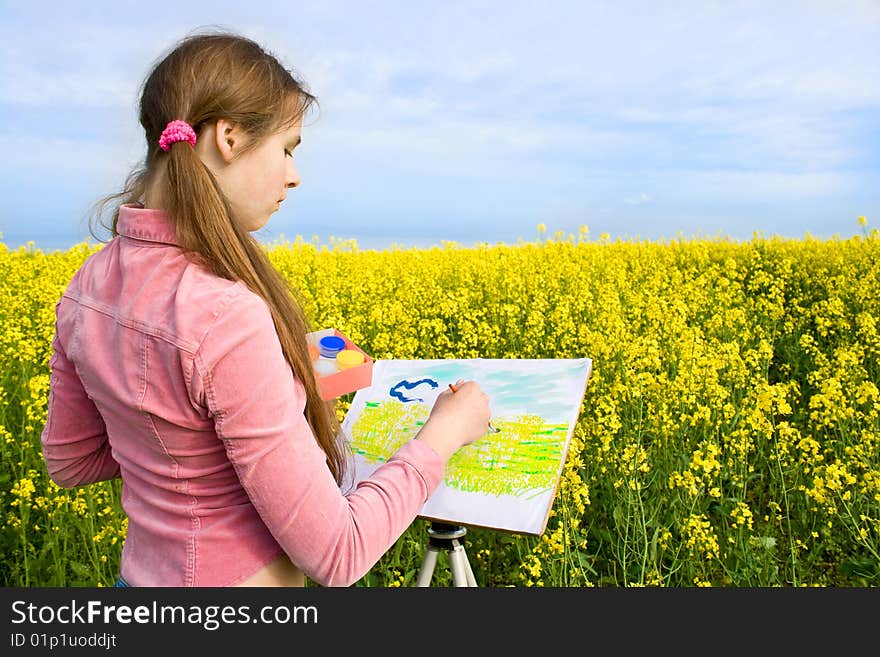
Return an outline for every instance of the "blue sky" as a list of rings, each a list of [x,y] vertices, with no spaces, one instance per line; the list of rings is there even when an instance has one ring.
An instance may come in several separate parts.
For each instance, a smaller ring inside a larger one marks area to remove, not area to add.
[[[361,248],[432,245],[447,239],[464,245],[535,240],[537,224],[574,234],[585,224],[593,237],[671,239],[679,235],[749,239],[754,235],[845,237],[862,232],[856,218],[865,215],[870,227],[880,225],[880,1],[810,2],[553,2],[310,2],[14,2],[0,0],[0,232],[11,249],[32,239],[43,250],[64,249],[88,238],[86,212],[97,198],[118,189],[146,149],[137,119],[137,90],[156,58],[187,33],[209,25],[231,29],[258,40],[301,77],[320,101],[320,113],[305,127],[297,158],[302,184],[257,237],[268,242],[281,238],[355,239]]]

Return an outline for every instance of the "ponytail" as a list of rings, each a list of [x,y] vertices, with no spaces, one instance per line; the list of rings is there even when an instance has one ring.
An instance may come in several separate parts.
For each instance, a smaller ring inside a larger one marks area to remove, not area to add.
[[[172,146],[168,153],[168,213],[172,220],[180,244],[184,251],[197,255],[201,263],[221,278],[242,281],[248,288],[267,302],[286,358],[305,388],[307,398],[306,417],[327,456],[327,463],[337,482],[341,483],[344,472],[344,454],[339,443],[339,425],[334,402],[324,402],[320,397],[306,342],[306,334],[312,327],[294,297],[295,291],[272,264],[264,250],[251,234],[230,219],[230,209],[214,177],[192,148],[185,146]]]

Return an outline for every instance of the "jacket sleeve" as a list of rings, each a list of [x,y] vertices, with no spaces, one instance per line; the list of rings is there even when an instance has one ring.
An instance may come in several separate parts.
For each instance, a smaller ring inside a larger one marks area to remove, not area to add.
[[[41,434],[41,443],[49,477],[58,485],[67,488],[117,478],[120,473],[119,465],[112,456],[104,421],[94,403],[88,396],[79,378],[74,365],[68,358],[64,346],[72,334],[73,319],[70,307],[65,307],[70,301],[63,297],[56,305],[56,324],[52,347],[53,351],[50,361],[50,383],[47,419]]]
[[[305,398],[303,385],[296,379],[284,356],[268,308],[261,298],[249,294],[223,312],[205,338],[195,358],[194,399],[204,398],[219,436],[243,486],[266,525],[293,563],[315,582],[324,586],[349,586],[362,577],[405,531],[442,479],[445,463],[433,449],[418,439],[407,442],[368,478],[344,495],[333,478],[304,414]]]

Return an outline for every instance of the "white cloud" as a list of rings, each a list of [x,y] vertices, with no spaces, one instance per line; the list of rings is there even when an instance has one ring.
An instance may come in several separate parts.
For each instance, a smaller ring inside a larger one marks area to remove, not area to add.
[[[134,108],[137,100],[137,92],[150,63],[175,36],[167,26],[159,28],[148,38],[144,38],[144,30],[132,24],[110,22],[106,24],[76,20],[54,25],[50,15],[36,27],[22,29],[14,24],[0,24],[0,103],[30,107],[57,108],[60,113],[67,107],[111,107]]]
[[[29,172],[36,176],[45,175],[47,186],[62,177],[124,178],[129,168],[135,165],[140,156],[132,150],[131,145],[115,137],[105,139],[56,137],[43,135],[9,134],[0,133],[0,152],[5,153],[0,170],[20,174]]]
[[[816,199],[853,192],[851,179],[843,173],[828,172],[791,173],[771,170],[737,171],[715,170],[702,170],[669,174],[671,178],[687,179],[688,183],[682,190],[690,198],[695,200],[716,198],[737,204],[773,201],[778,200],[786,201]],[[670,191],[677,188],[669,186]]]
[[[0,74],[0,103],[37,107],[44,107],[56,105],[66,107],[120,107],[133,105],[136,90],[128,79],[118,72],[109,71],[103,72],[70,71],[62,72],[48,72],[26,67],[5,68]]]
[[[652,197],[645,193],[641,193],[635,196],[624,198],[624,203],[627,205],[643,205],[652,201]]]

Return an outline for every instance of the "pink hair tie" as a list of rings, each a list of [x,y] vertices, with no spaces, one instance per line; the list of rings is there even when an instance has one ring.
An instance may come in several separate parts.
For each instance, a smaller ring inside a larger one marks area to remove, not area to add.
[[[164,151],[168,151],[172,143],[180,141],[187,141],[194,147],[196,143],[196,134],[192,127],[184,121],[180,120],[173,120],[167,124],[159,139],[159,145]]]

